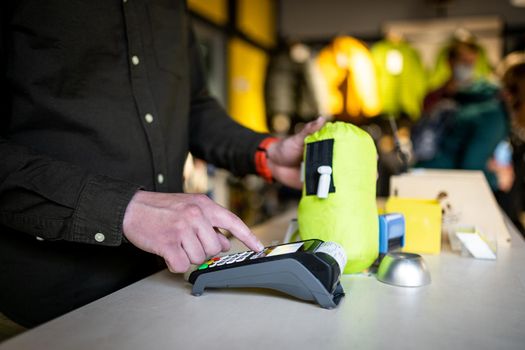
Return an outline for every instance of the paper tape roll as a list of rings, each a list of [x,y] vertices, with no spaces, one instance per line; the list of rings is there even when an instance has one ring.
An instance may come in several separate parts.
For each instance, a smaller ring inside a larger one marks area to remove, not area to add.
[[[342,246],[335,242],[323,242],[316,251],[316,253],[322,252],[327,254],[333,257],[337,262],[340,268],[341,274],[342,274],[347,262],[347,257],[345,251]]]

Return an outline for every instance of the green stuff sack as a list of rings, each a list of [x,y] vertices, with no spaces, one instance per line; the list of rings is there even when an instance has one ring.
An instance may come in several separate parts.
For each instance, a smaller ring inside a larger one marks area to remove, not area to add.
[[[377,258],[379,245],[378,216],[376,202],[377,152],[373,141],[369,134],[354,125],[342,122],[326,123],[323,128],[305,139],[303,195],[299,204],[298,213],[299,234],[303,240],[316,238],[326,241],[334,241],[343,246],[348,258],[344,273],[357,273],[369,268]]]

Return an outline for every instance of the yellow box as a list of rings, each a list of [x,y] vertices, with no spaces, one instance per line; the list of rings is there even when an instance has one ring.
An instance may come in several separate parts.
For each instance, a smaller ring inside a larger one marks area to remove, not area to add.
[[[429,254],[439,254],[441,249],[441,237],[442,209],[440,204],[437,200],[417,199],[409,198],[391,197],[387,200],[385,209],[387,213],[402,213],[405,217],[406,226],[405,235],[405,245],[402,251],[407,252]]]

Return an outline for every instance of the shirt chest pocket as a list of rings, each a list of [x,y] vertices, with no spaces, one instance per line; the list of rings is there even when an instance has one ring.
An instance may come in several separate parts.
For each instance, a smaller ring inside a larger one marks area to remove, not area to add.
[[[152,37],[156,60],[160,69],[167,71],[179,76],[182,76],[187,69],[187,49],[188,33],[187,18],[185,14],[184,4],[180,1],[170,1],[168,5],[150,4],[148,7],[152,32]]]

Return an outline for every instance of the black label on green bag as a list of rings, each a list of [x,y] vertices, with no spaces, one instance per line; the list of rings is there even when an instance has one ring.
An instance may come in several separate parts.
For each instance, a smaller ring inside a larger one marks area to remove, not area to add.
[[[321,166],[328,166],[332,167],[333,151],[334,139],[328,139],[320,141],[314,142],[307,144],[306,149],[305,169],[306,195],[316,195],[320,176],[317,169]],[[330,182],[329,193],[335,193],[335,187],[333,179],[333,174],[332,172]]]

